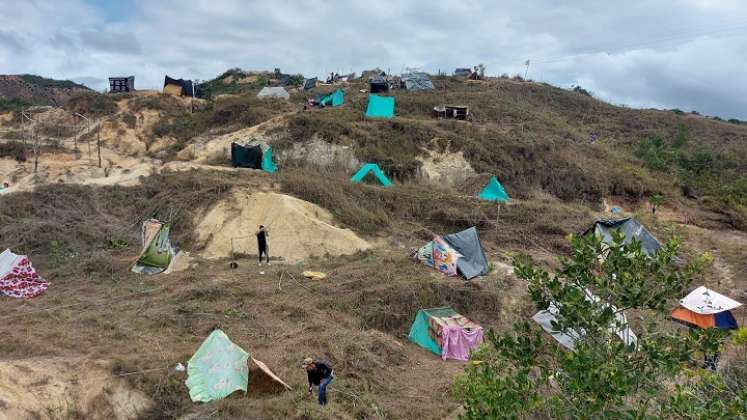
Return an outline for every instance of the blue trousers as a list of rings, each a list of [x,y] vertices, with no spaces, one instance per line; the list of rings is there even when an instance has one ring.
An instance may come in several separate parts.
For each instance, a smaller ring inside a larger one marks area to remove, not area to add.
[[[319,404],[323,406],[326,405],[327,401],[326,394],[326,389],[329,384],[333,379],[333,376],[330,375],[330,376],[322,380],[319,386],[318,391],[318,400]]]

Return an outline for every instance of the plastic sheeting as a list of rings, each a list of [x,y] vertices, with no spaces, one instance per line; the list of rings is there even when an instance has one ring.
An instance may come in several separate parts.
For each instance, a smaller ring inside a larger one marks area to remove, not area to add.
[[[363,180],[369,172],[373,173],[374,175],[383,186],[388,187],[392,185],[391,181],[389,180],[377,164],[371,163],[365,163],[351,178],[351,183],[359,183],[363,181]]]
[[[443,236],[444,240],[462,256],[458,260],[457,267],[460,274],[468,280],[488,273],[488,262],[482,248],[477,230],[475,226],[460,232]]]
[[[248,360],[250,354],[235,344],[220,330],[215,329],[201,345],[189,361],[188,366],[188,378],[185,383],[189,389],[190,398],[195,402],[206,402],[223,398],[238,390],[242,390],[246,393],[249,379]]]
[[[689,310],[699,314],[713,314],[734,309],[742,305],[741,303],[703,286],[700,286],[694,290],[681,300],[680,304]]]
[[[488,183],[484,188],[479,195],[479,198],[484,200],[491,201],[505,202],[511,200],[501,184],[494,175]]]
[[[393,118],[395,110],[395,97],[388,97],[371,94],[368,99],[368,104],[365,116],[369,118]]]
[[[635,239],[641,242],[642,250],[648,255],[655,255],[661,247],[661,243],[640,223],[637,220],[630,218],[616,220],[608,219],[599,220],[582,235],[586,235],[592,232],[601,236],[604,243],[609,245],[613,244],[613,240],[611,231],[615,229],[620,229],[624,235],[624,244],[628,244]]]
[[[260,90],[257,96],[258,98],[263,99],[271,98],[280,99],[284,99],[286,100],[290,98],[290,94],[282,87],[265,87]]]

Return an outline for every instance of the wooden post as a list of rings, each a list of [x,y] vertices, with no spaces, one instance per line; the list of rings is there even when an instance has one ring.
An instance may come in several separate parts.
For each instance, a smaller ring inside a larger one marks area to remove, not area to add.
[[[97,130],[97,143],[98,163],[98,167],[101,168],[102,166],[101,150],[100,137],[100,130],[101,126],[99,124],[99,128]]]
[[[38,168],[38,162],[39,150],[38,139],[38,135],[34,136],[34,132],[32,127],[31,134],[33,143],[35,159],[34,157],[34,172],[36,175]]]

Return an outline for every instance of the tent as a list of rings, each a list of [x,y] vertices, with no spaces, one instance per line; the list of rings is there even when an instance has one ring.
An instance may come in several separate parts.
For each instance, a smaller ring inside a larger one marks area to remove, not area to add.
[[[454,276],[458,274],[469,280],[488,273],[488,263],[480,242],[478,232],[474,226],[463,231],[449,235],[437,236],[430,242],[426,244],[417,251],[415,258],[447,275]],[[456,270],[452,269],[455,264]]]
[[[351,178],[351,183],[361,183],[368,173],[373,173],[374,175],[383,186],[388,187],[392,185],[391,181],[389,180],[377,164],[373,163],[365,163]]]
[[[434,86],[427,73],[421,72],[413,72],[411,73],[403,73],[401,76],[401,84],[405,89],[409,91],[426,90],[433,90]]]
[[[552,325],[557,322],[559,310],[555,304],[551,303],[547,310],[540,311],[531,318],[536,322],[549,334],[564,347],[573,350],[577,341],[581,339],[583,335],[583,331],[579,332],[571,329],[565,332],[559,331]],[[625,343],[629,345],[634,344],[638,341],[634,333],[629,327],[624,313],[618,312],[616,308],[612,307],[616,318],[615,325],[610,325],[609,331],[613,332]],[[592,302],[598,302],[600,299],[587,289],[584,290],[586,300]],[[620,328],[617,324],[625,326]]]
[[[393,118],[395,109],[395,97],[388,97],[370,94],[368,100],[367,110],[365,116],[369,118]]]
[[[176,255],[176,250],[171,244],[169,236],[170,230],[170,225],[154,219],[150,219],[143,222],[141,230],[142,248],[140,255],[130,270],[140,274],[159,274],[167,270]]]
[[[705,287],[701,285],[680,301],[681,306],[673,310],[671,315],[674,320],[685,324],[691,327],[702,328],[736,329],[738,326],[737,322],[731,311],[743,304]]]
[[[483,341],[483,328],[478,324],[461,315],[449,307],[441,307],[419,310],[411,327],[408,337],[411,341],[441,357],[443,360],[452,359],[464,361],[469,360],[470,352]]]
[[[642,250],[648,255],[655,255],[661,247],[661,243],[640,223],[636,220],[631,218],[626,218],[617,220],[609,219],[602,219],[595,222],[593,226],[586,230],[582,235],[583,236],[593,233],[601,236],[604,243],[610,245],[614,242],[611,233],[612,229],[620,229],[623,233],[625,238],[623,243],[627,244],[631,242],[635,239],[641,242]]]
[[[257,96],[258,98],[263,99],[271,98],[278,99],[282,99],[286,100],[290,98],[290,94],[282,87],[265,87],[260,90]]]
[[[317,99],[317,103],[321,106],[330,106],[335,107],[343,105],[344,101],[344,92],[342,89],[338,89],[333,92],[327,95],[323,95]]]
[[[461,77],[468,77],[472,72],[473,71],[469,68],[456,68],[454,71],[454,76]]]
[[[315,76],[315,78],[311,78],[307,79],[304,80],[303,89],[305,90],[309,90],[315,88],[318,80]]]
[[[246,394],[251,386],[251,394],[260,393],[276,392],[291,388],[271,371],[263,362],[255,359],[247,352],[237,345],[233,343],[223,331],[215,329],[200,346],[188,363],[188,378],[186,382],[192,401],[197,402],[207,402],[224,398],[238,390],[243,390]],[[250,358],[253,365],[247,365]]]
[[[179,79],[173,79],[166,74],[164,84],[163,93],[178,96],[185,96],[192,97],[194,93],[195,98],[200,96],[197,91],[191,80]]]
[[[47,290],[49,286],[49,282],[40,277],[33,267],[28,257],[24,255],[18,255],[14,253],[8,248],[0,254],[0,293],[3,295],[16,298],[30,298],[35,297]]]
[[[272,158],[272,148],[268,145],[264,143],[256,141],[252,141],[245,145],[242,145],[235,142],[231,144],[231,159],[233,167],[256,169],[261,169],[272,174],[277,171],[277,167]]]
[[[510,200],[508,195],[501,184],[494,175],[479,195],[479,198],[484,200],[491,201],[504,202]]]

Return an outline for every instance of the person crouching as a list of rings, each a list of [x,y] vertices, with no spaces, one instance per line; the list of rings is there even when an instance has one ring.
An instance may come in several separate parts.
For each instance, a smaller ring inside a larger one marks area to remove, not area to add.
[[[313,386],[318,386],[318,403],[323,406],[327,404],[327,400],[326,393],[327,387],[334,377],[333,369],[330,367],[328,363],[314,360],[310,358],[305,358],[301,366],[307,371],[309,385],[308,390],[308,395],[313,396]]]

